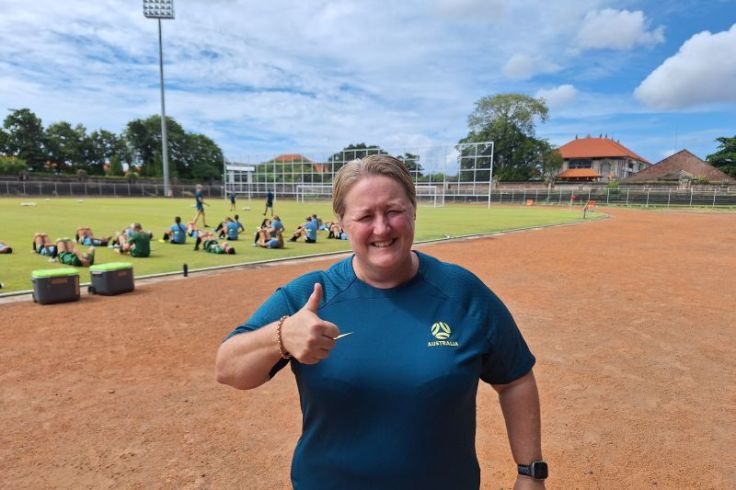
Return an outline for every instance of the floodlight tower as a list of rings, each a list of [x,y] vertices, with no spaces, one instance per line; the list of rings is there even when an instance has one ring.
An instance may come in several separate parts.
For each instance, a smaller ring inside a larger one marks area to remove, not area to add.
[[[174,19],[174,7],[173,0],[143,0],[143,13],[146,18],[153,18],[158,20],[158,38],[159,42],[160,76],[161,110],[162,157],[164,185],[164,197],[170,197],[171,193],[169,175],[167,129],[165,109],[163,63],[162,34],[161,19]]]

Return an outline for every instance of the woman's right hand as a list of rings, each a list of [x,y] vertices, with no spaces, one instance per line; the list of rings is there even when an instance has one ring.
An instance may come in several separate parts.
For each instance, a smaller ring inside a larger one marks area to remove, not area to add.
[[[282,325],[281,337],[284,348],[290,355],[302,364],[315,364],[328,357],[330,352],[335,345],[335,339],[340,333],[338,327],[333,323],[320,319],[317,313],[323,293],[321,283],[315,283],[313,291],[306,303],[298,312],[286,319]]]

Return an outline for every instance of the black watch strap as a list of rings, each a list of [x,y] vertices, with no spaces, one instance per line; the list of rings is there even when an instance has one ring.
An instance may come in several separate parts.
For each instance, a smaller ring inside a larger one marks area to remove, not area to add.
[[[527,465],[518,464],[518,473],[521,475],[528,476],[534,479],[539,480],[543,480],[547,478],[548,474],[548,467],[546,462],[542,461],[534,461]]]

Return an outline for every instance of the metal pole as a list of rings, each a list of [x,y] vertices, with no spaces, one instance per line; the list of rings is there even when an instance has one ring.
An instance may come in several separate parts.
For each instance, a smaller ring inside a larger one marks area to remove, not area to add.
[[[693,195],[693,189],[691,186],[690,190],[691,188],[691,193],[689,207],[692,207]]]
[[[713,199],[713,203],[712,207],[714,207],[715,206],[716,198],[717,189],[714,189]]]
[[[162,156],[163,168],[164,190],[164,196],[168,198],[170,194],[169,171],[168,151],[167,130],[165,107],[164,85],[163,62],[162,39],[162,31],[161,20],[159,17],[158,22],[159,48],[160,60],[160,81],[161,103],[161,121],[162,143]]]
[[[492,188],[493,180],[494,152],[495,154],[495,142],[491,142],[491,161],[489,179],[489,190],[488,203],[488,207],[490,207],[491,203]]]
[[[671,193],[671,188],[668,192],[668,196],[667,207],[668,208],[670,207]]]

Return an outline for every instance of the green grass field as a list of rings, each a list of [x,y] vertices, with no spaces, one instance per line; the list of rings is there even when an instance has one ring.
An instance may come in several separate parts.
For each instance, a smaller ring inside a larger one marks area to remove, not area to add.
[[[52,240],[58,237],[73,237],[78,226],[90,226],[97,237],[112,235],[136,220],[154,234],[151,257],[140,259],[115,254],[111,248],[97,248],[95,263],[132,262],[136,276],[179,271],[186,262],[190,271],[201,268],[348,250],[348,241],[326,239],[327,232],[321,232],[318,244],[290,243],[283,250],[269,250],[253,246],[253,233],[262,220],[263,201],[238,200],[238,213],[246,231],[234,245],[237,253],[233,255],[216,255],[193,250],[193,242],[182,245],[172,245],[158,241],[178,214],[185,223],[195,215],[192,199],[137,199],[117,198],[51,199],[40,197],[0,199],[0,239],[13,247],[14,252],[8,255],[0,254],[0,282],[4,285],[0,293],[32,289],[31,274],[33,270],[63,267],[31,251],[32,236],[36,232],[47,232]],[[452,205],[440,208],[419,207],[415,241],[420,241],[443,238],[447,235],[456,236],[487,233],[513,229],[579,221],[583,218],[580,208],[556,207],[487,207],[483,205]],[[303,204],[292,201],[278,201],[275,208],[289,232],[304,221],[305,215],[316,213],[326,221],[333,217],[329,202]],[[228,215],[237,214],[229,211],[229,202],[212,199],[206,209],[207,221],[213,228]],[[89,273],[82,270],[79,277],[82,282],[89,282]],[[602,216],[594,213],[593,218]]]

